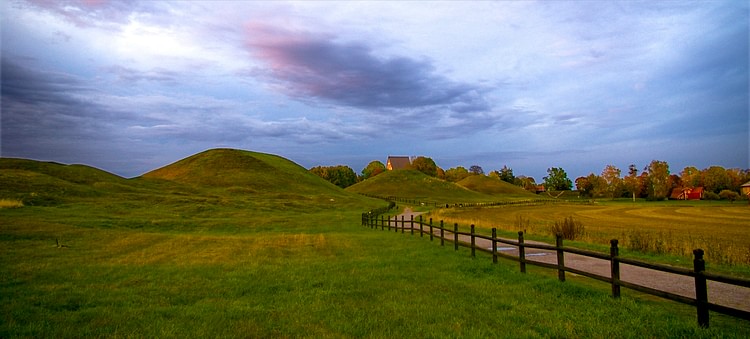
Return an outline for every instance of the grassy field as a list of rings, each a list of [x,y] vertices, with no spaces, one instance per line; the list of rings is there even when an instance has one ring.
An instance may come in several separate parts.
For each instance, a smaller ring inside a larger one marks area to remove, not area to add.
[[[14,180],[15,190],[0,189],[0,199],[25,200],[25,205],[0,210],[0,337],[499,337],[659,337],[744,338],[750,331],[749,322],[712,314],[711,329],[698,329],[693,307],[645,298],[624,297],[618,301],[609,297],[608,286],[572,279],[562,284],[549,272],[532,268],[528,274],[520,274],[515,263],[471,259],[466,251],[457,253],[418,237],[372,230],[359,226],[361,211],[384,206],[385,202],[350,194],[296,170],[283,160],[246,153],[233,156],[254,156],[276,171],[282,162],[297,178],[294,183],[277,182],[282,191],[257,186],[241,172],[224,172],[219,176],[229,180],[246,180],[248,187],[225,185],[213,178],[209,187],[189,179],[178,182],[160,176],[129,179],[103,177],[92,181],[69,181],[76,176],[65,171],[87,172],[91,168],[46,164],[26,164],[26,170],[0,162],[5,181],[0,180],[0,188]],[[217,171],[214,163],[199,160],[181,166],[197,166]],[[160,173],[183,173],[191,168],[171,168]],[[254,162],[229,158],[220,161]],[[221,160],[227,155],[207,154]],[[52,191],[39,191],[39,183]],[[25,182],[23,176],[37,178]]]
[[[618,239],[623,248],[640,250],[654,254],[666,254],[690,258],[695,247],[706,250],[706,260],[710,263],[750,266],[750,209],[746,204],[738,203],[698,201],[632,202],[628,200],[616,201],[600,201],[593,205],[567,204],[556,204],[533,206],[516,206],[476,209],[452,209],[438,210],[433,213],[432,218],[465,224],[474,224],[482,228],[496,228],[515,232],[522,229],[533,235],[551,237],[550,230],[554,223],[570,216],[581,222],[586,230],[580,241],[609,245],[609,239]]]

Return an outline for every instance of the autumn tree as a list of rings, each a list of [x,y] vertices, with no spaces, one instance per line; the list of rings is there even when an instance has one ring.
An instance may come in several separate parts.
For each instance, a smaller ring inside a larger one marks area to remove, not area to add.
[[[637,167],[632,164],[629,167],[629,171],[627,176],[623,180],[623,186],[626,191],[631,194],[634,203],[636,198],[639,195],[642,189],[641,181],[637,175],[638,171]]]
[[[361,171],[363,180],[366,179],[373,177],[385,171],[386,167],[382,162],[375,160],[376,161],[372,161]]]
[[[579,177],[574,181],[576,189],[579,193],[579,195],[584,196],[591,196],[592,188],[591,184],[588,179],[587,177]]]
[[[417,170],[429,176],[436,177],[437,175],[437,166],[434,161],[430,158],[422,156],[419,156],[411,162],[410,168]]]
[[[693,166],[687,166],[680,172],[680,176],[683,186],[693,188],[702,186],[701,173],[702,172]]]
[[[510,183],[514,183],[515,181],[515,177],[512,169],[504,165],[502,169],[498,172],[500,180]]]
[[[613,165],[607,165],[602,172],[601,177],[606,185],[604,190],[610,198],[614,199],[620,196],[622,188],[621,170]]]
[[[473,175],[484,175],[484,171],[483,171],[482,167],[481,167],[477,165],[473,165],[469,168],[469,172]]]
[[[515,178],[514,183],[515,185],[523,187],[526,191],[536,192],[537,185],[534,178],[532,177],[527,177],[522,175]]]
[[[552,167],[547,170],[548,176],[543,177],[545,188],[548,190],[570,190],[572,186],[572,182],[568,177],[566,172],[561,168]]]
[[[468,171],[464,167],[460,166],[459,166],[455,168],[451,168],[445,171],[445,180],[452,182],[457,182],[465,178],[470,175]]]
[[[668,197],[670,185],[669,178],[670,173],[668,163],[664,161],[653,160],[647,167],[648,173],[648,182],[647,184],[648,198],[652,200],[663,200]]]

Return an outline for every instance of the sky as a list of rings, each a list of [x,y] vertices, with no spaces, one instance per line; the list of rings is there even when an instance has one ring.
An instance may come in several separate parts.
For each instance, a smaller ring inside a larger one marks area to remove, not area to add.
[[[388,155],[428,156],[444,169],[480,165],[486,173],[508,165],[515,173],[542,180],[550,167],[564,168],[571,180],[615,165],[625,173],[631,163],[642,169],[653,160],[667,161],[673,174],[688,166],[750,169],[748,50],[748,1],[595,1],[291,2],[34,1],[0,0],[1,94],[0,156],[90,165],[125,177],[134,177],[207,149],[227,147],[280,155],[305,167],[347,165],[358,173],[372,160],[386,161]]]

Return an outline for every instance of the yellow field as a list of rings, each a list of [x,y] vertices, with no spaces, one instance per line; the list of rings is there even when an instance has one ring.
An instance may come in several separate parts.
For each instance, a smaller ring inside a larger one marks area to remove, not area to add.
[[[570,216],[583,223],[586,233],[581,240],[595,243],[608,244],[610,239],[618,239],[623,247],[652,253],[690,256],[694,248],[703,248],[707,254],[707,260],[728,264],[750,264],[750,206],[740,203],[733,204],[713,202],[665,202],[631,203],[618,201],[598,203],[594,205],[557,204],[534,206],[517,206],[477,209],[446,209],[433,212],[432,218],[464,224],[474,224],[481,228],[496,228],[511,231],[525,230],[530,234],[549,236],[551,227],[558,221]]]

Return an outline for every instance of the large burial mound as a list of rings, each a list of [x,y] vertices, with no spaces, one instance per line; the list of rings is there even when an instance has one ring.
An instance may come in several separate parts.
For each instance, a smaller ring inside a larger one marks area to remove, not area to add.
[[[213,149],[199,153],[166,166],[144,174],[141,178],[166,180],[196,187],[207,188],[227,189],[233,192],[244,193],[267,193],[280,194],[284,193],[307,194],[339,194],[343,193],[340,189],[317,176],[293,162],[275,155],[232,149]]]

